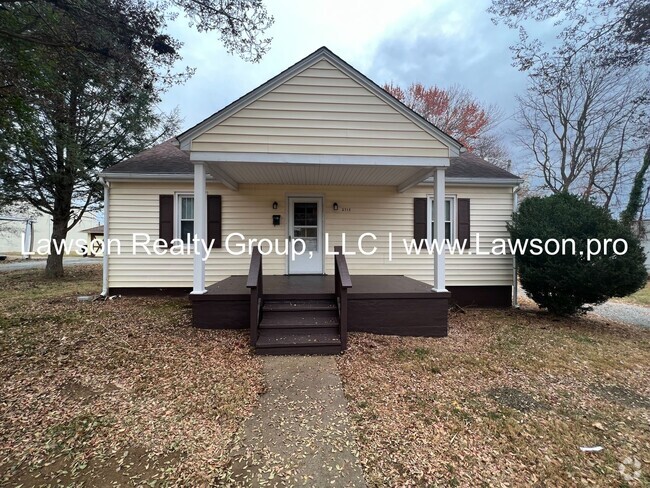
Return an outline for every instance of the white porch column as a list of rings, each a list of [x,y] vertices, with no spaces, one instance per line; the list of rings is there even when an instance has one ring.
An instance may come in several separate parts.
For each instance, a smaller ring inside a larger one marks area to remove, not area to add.
[[[434,291],[442,292],[446,292],[445,283],[445,257],[443,246],[445,238],[445,169],[436,168],[434,178],[434,209],[433,213],[434,223],[434,239],[439,240],[440,249],[444,252],[439,253],[434,252]]]
[[[205,284],[205,263],[204,259],[205,253],[205,244],[207,241],[207,204],[206,181],[206,171],[204,162],[194,162],[194,237],[195,241],[194,252],[193,277],[193,290],[190,294],[202,294],[206,293]]]

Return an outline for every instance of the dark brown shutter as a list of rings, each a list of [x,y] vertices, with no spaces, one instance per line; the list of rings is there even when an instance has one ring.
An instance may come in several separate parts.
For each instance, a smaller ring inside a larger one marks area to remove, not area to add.
[[[427,212],[427,198],[414,198],[414,238],[417,244],[420,244],[422,240],[426,240],[428,231]]]
[[[173,239],[174,227],[174,199],[173,195],[159,195],[159,238],[165,241],[168,247]]]
[[[468,247],[470,244],[470,199],[463,199],[459,198],[457,202],[458,209],[457,230],[459,242],[464,246]]]
[[[208,243],[214,240],[214,248],[222,248],[222,214],[221,195],[208,195],[207,200],[207,235]]]

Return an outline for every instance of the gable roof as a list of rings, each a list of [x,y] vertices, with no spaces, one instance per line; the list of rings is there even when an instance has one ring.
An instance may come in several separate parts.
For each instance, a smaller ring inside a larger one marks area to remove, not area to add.
[[[192,178],[193,172],[193,166],[187,153],[180,150],[169,140],[142,152],[105,170],[103,174],[109,177],[116,174],[134,177],[144,175],[148,175],[152,177],[164,175]],[[519,177],[489,162],[470,152],[463,152],[460,156],[450,158],[450,165],[446,171],[446,178],[450,179],[505,180],[511,180],[513,184],[517,184],[521,181]]]
[[[190,150],[191,140],[236,113],[281,85],[286,81],[312,66],[324,60],[329,62],[344,73],[412,122],[448,147],[452,156],[458,154],[462,144],[457,140],[437,127],[395,98],[374,82],[336,55],[326,47],[322,47],[219,111],[177,136],[176,138],[182,150]]]
[[[81,231],[90,234],[104,234],[104,225],[100,225],[94,227],[83,230]]]

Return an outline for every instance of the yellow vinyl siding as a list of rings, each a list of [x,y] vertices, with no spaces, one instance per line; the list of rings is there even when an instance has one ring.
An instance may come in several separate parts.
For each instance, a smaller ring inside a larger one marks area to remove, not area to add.
[[[340,235],[345,232],[349,249],[355,249],[358,237],[365,232],[375,232],[378,238],[376,242],[368,240],[367,247],[377,246],[378,252],[372,256],[354,255],[347,258],[353,280],[355,274],[398,274],[432,283],[433,256],[405,256],[401,239],[413,239],[413,198],[431,195],[431,189],[420,185],[402,194],[396,193],[394,187],[348,186],[240,185],[239,192],[230,191],[221,185],[208,183],[208,194],[222,194],[222,231],[224,247],[227,234],[238,232],[249,238],[285,239],[288,234],[287,196],[323,196],[324,230],[330,234],[330,247],[340,244]],[[111,186],[110,207],[110,238],[122,241],[122,254],[109,256],[109,287],[192,287],[193,256],[150,256],[141,251],[132,256],[131,232],[148,233],[154,241],[158,236],[158,216],[159,194],[192,193],[192,182],[147,182],[131,183],[114,181]],[[477,231],[484,246],[497,237],[507,238],[506,224],[512,212],[512,192],[511,188],[447,186],[447,195],[471,199],[471,245],[475,251]],[[512,260],[510,256],[447,255],[447,286],[512,285]],[[210,284],[230,276],[247,274],[250,258],[247,254],[240,256],[229,255],[225,248],[214,250],[206,265],[206,283]],[[286,256],[271,255],[264,257],[264,274],[286,274]],[[392,263],[388,258],[388,232],[393,234],[395,246]],[[333,273],[332,256],[325,256],[325,272]],[[273,227],[272,214],[281,214],[281,225]],[[334,202],[339,204],[339,212],[331,209]],[[275,200],[280,207],[276,210],[271,207]]]
[[[448,149],[443,143],[419,127],[402,114],[328,62],[322,61],[306,69],[220,123],[205,131],[192,141],[192,151],[243,152],[310,154],[434,157],[449,157]]]

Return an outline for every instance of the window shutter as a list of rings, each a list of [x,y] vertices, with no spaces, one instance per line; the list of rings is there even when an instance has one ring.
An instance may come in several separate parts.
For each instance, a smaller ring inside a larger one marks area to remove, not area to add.
[[[457,233],[459,242],[464,246],[468,247],[470,244],[470,199],[463,199],[459,198],[457,201],[458,212],[457,225]]]
[[[208,207],[207,212],[207,237],[208,243],[214,240],[214,248],[222,248],[222,212],[221,195],[208,195],[207,200]]]
[[[427,240],[428,227],[429,225],[427,221],[427,198],[414,198],[414,238],[418,246],[422,240]]]
[[[174,195],[159,195],[159,238],[165,241],[168,248],[173,239],[174,227]]]

